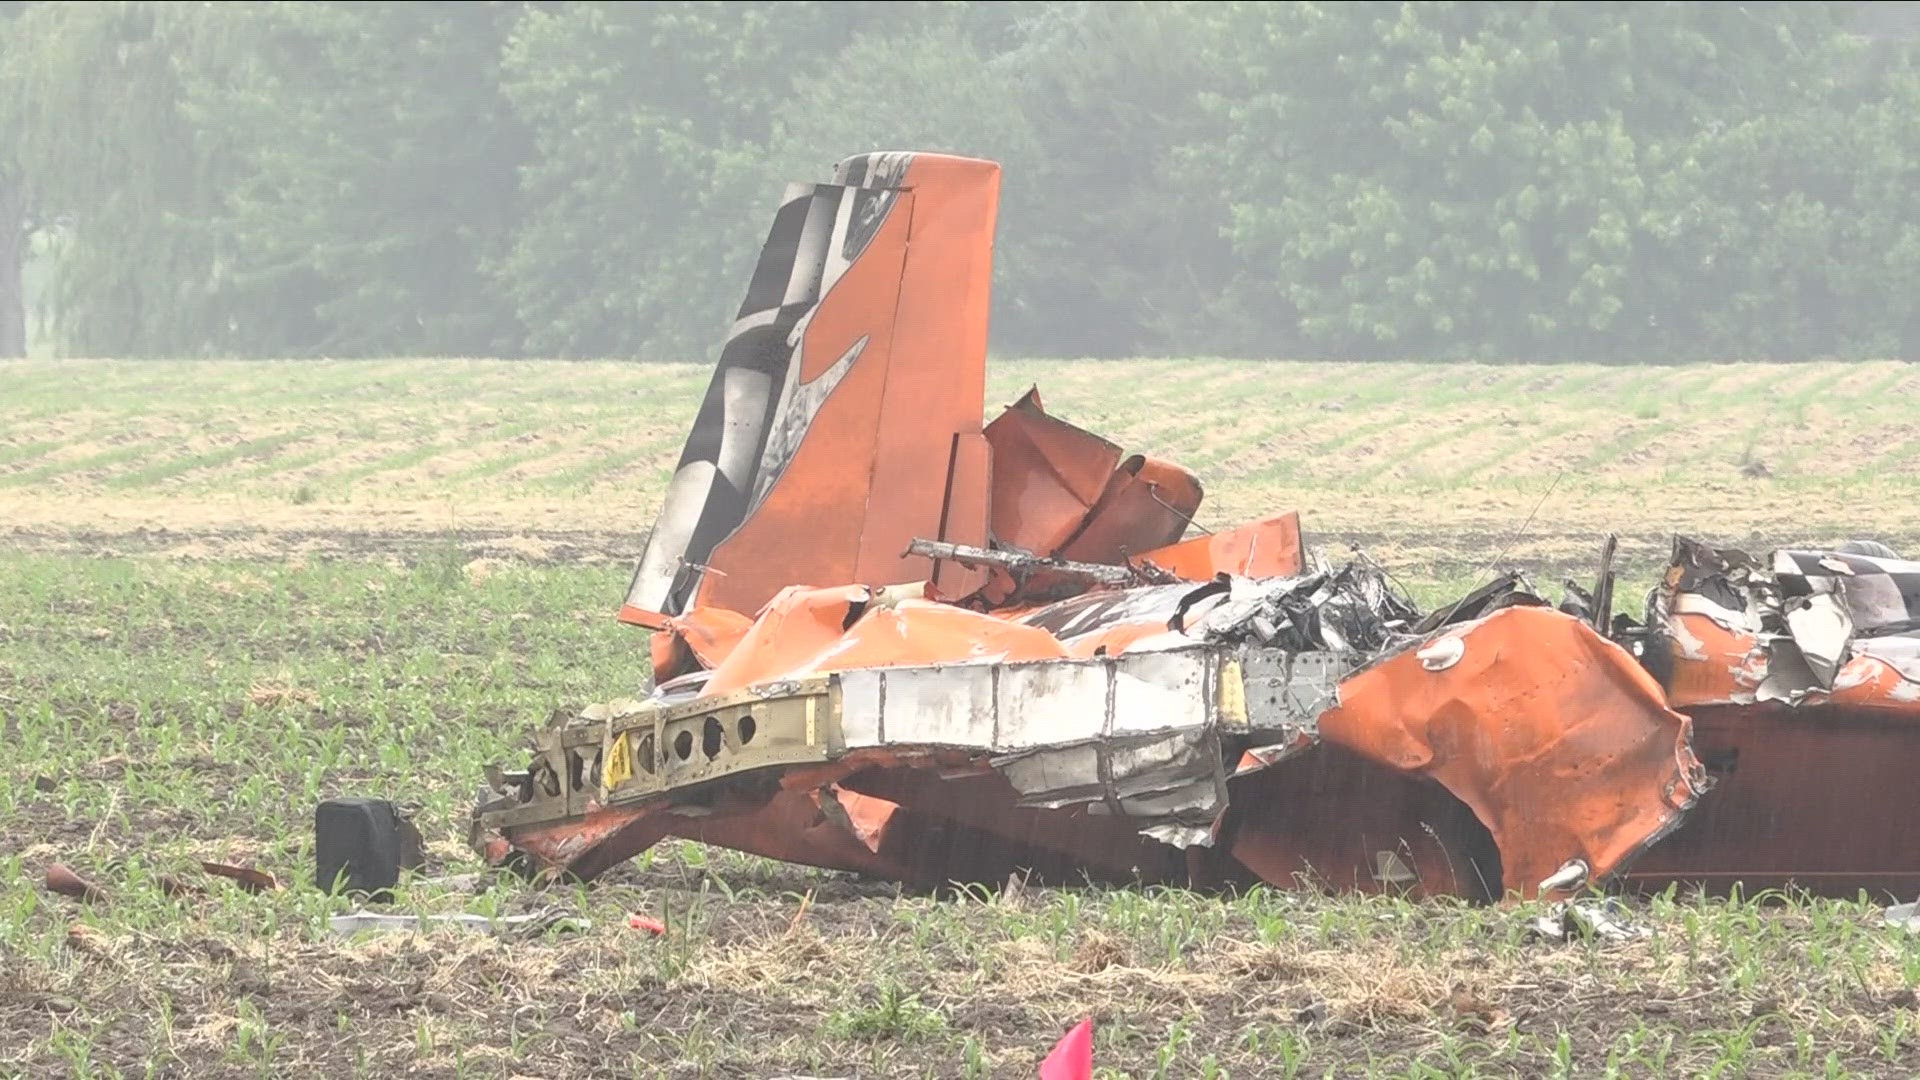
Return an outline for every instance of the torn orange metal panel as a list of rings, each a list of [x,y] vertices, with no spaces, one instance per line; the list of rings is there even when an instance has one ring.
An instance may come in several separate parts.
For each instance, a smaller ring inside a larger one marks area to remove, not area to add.
[[[1666,690],[1669,702],[1675,708],[1751,701],[1766,673],[1765,658],[1753,633],[1727,628],[1704,614],[1680,613],[1668,624],[1675,645]]]
[[[1836,676],[1833,687],[1821,697],[1821,703],[1861,710],[1882,710],[1892,714],[1920,719],[1920,682],[1892,659],[1863,652],[1849,659]]]
[[[1142,553],[1137,561],[1153,564],[1184,580],[1206,581],[1223,572],[1250,577],[1288,577],[1303,572],[1303,541],[1297,512],[1290,512],[1257,522],[1201,536]]]
[[[1078,530],[1105,490],[1124,455],[1117,445],[1044,412],[1037,389],[1032,389],[985,428],[984,434],[992,449],[993,468],[990,525],[995,540],[1013,549],[1051,556]]]
[[[1707,785],[1690,748],[1690,721],[1666,707],[1659,685],[1629,654],[1579,621],[1542,607],[1512,607],[1436,637],[1418,650],[1400,653],[1342,684],[1339,704],[1319,718],[1322,737],[1401,772],[1431,775],[1474,811],[1498,845],[1508,888],[1530,893],[1577,862],[1569,888],[1606,876],[1674,829]]]
[[[865,586],[851,585],[820,589],[789,586],[774,597],[718,665],[704,687],[707,694],[721,693],[803,668],[837,644],[855,618],[872,601],[872,591]]]
[[[1069,561],[1122,564],[1140,553],[1160,549],[1181,540],[1201,504],[1203,492],[1198,477],[1181,467],[1136,454],[1122,463],[1110,476],[1104,490],[1071,537],[1058,547],[1058,555]]]
[[[651,639],[650,647],[654,678],[662,683],[693,671],[718,667],[754,624],[748,617],[724,608],[697,607],[677,618],[664,619]]]
[[[963,661],[1058,658],[1067,655],[1060,643],[1047,632],[957,607],[876,591],[862,585],[823,589],[787,588],[775,599],[713,673],[703,692],[721,694],[766,681],[798,678],[809,674],[883,665]]]

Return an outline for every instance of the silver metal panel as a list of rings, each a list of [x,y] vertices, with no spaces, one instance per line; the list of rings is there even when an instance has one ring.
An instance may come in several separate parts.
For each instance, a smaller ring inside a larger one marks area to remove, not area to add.
[[[1787,610],[1785,617],[1789,630],[1820,687],[1831,687],[1835,676],[1846,658],[1854,627],[1851,617],[1836,595],[1829,593],[1818,593]]]
[[[995,699],[996,664],[972,664],[889,669],[885,683],[886,740],[892,744],[925,744],[986,749],[993,745],[996,718]]]
[[[836,676],[841,692],[841,709],[840,728],[846,748],[862,748],[882,745],[883,681],[887,672],[877,669],[844,671]]]
[[[1251,649],[1242,656],[1246,703],[1250,726],[1256,730],[1294,730],[1317,731],[1318,715],[1337,704],[1337,686],[1350,667],[1350,660],[1340,654],[1325,652],[1290,654]]]
[[[1025,754],[995,765],[998,770],[1017,791],[1030,794],[1074,791],[1098,787],[1100,772],[1100,748],[1095,744],[1087,744]]]
[[[998,723],[993,745],[1002,750],[1016,750],[1092,740],[1105,731],[1108,706],[1108,670],[1100,661],[1050,661],[1041,663],[1006,665],[1000,669],[998,692]]]
[[[1173,818],[1187,820],[1215,817],[1224,804],[1212,783],[1194,783],[1182,787],[1121,800],[1121,809],[1127,816],[1145,818]]]
[[[1124,655],[1112,661],[1114,680],[1113,707],[1109,733],[1115,736],[1204,727],[1214,719],[1214,670],[1204,650]]]
[[[1201,752],[1202,747],[1217,748],[1217,743],[1196,734],[1181,734],[1150,742],[1108,747],[1108,773],[1116,789],[1123,794],[1163,789],[1173,783],[1187,782],[1197,777],[1211,776],[1218,766],[1218,752],[1215,748],[1210,756]]]
[[[850,671],[837,675],[841,697],[841,730],[847,748],[880,745],[954,746],[993,752],[995,769],[1022,795],[1022,805],[1049,807],[1083,806],[1094,812],[1126,812],[1150,834],[1180,844],[1204,841],[1205,831],[1192,826],[1214,819],[1224,805],[1223,765],[1218,732],[1218,649],[1190,648],[1120,657],[1007,664],[943,665]]]

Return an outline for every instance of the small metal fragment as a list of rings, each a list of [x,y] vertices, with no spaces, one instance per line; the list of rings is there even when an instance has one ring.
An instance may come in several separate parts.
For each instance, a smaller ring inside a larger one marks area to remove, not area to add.
[[[1420,649],[1416,654],[1425,670],[1430,671],[1441,671],[1452,667],[1462,659],[1465,647],[1462,638],[1451,636],[1436,641]]]
[[[1889,927],[1900,928],[1912,934],[1920,934],[1920,903],[1909,902],[1889,907],[1884,914],[1884,924]]]
[[[270,873],[253,868],[212,862],[201,862],[201,867],[207,874],[232,880],[247,892],[257,894],[280,888],[277,878]]]
[[[1576,858],[1567,861],[1556,872],[1540,882],[1539,891],[1544,894],[1549,892],[1576,888],[1585,883],[1590,873],[1590,868],[1584,860]]]
[[[1651,928],[1631,922],[1626,907],[1614,897],[1599,901],[1563,902],[1552,905],[1547,912],[1532,921],[1530,928],[1538,937],[1555,942],[1577,939],[1598,939],[1617,942],[1651,937]]]
[[[904,554],[952,561],[967,567],[993,566],[1012,571],[1041,570],[1082,578],[1095,583],[1119,586],[1141,583],[1146,575],[1129,567],[1069,561],[1013,552],[995,551],[966,545],[919,539],[914,539]]]
[[[464,913],[427,916],[356,911],[349,914],[330,917],[330,928],[337,937],[349,938],[362,931],[387,932],[418,932],[437,927],[452,927],[464,930],[534,932],[561,926],[581,930],[590,928],[591,923],[583,919],[574,919],[557,912],[549,912],[498,917]]]

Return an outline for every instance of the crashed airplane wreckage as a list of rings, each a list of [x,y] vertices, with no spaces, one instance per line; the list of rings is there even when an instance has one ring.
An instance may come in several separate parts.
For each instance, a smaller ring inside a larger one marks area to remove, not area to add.
[[[1683,540],[1643,623],[1613,613],[1609,543],[1598,585],[1552,607],[1510,574],[1435,612],[1417,611],[1364,556],[1335,567],[1311,552],[1292,513],[1209,534],[1194,524],[1203,489],[1191,471],[1120,447],[1049,414],[1033,391],[984,425],[989,283],[1000,171],[991,161],[894,152],[848,158],[830,183],[788,189],[620,614],[651,631],[653,683],[646,697],[592,705],[575,722],[538,734],[526,769],[490,769],[473,840],[490,861],[589,879],[669,836],[925,886],[1029,873],[1052,880],[1224,887],[1258,882],[1484,899],[1552,895],[1610,882],[1893,889],[1920,883],[1920,861],[1898,808],[1913,804],[1902,758],[1885,752],[1886,727],[1920,715],[1920,566],[1867,550],[1778,553],[1769,564]]]

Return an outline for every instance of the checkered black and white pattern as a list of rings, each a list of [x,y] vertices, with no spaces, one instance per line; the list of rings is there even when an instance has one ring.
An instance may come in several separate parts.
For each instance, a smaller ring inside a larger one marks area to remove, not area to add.
[[[1773,554],[1773,577],[1783,600],[1790,605],[1795,599],[1826,593],[1834,593],[1851,619],[1855,637],[1920,632],[1920,562],[1836,551],[1782,550]]]
[[[913,155],[906,153],[878,153],[849,158],[837,167],[833,185],[790,185],[780,205],[632,583],[626,603],[642,610],[679,614],[698,586],[700,569],[716,546],[739,526],[783,472],[822,403],[861,356],[864,337],[811,382],[800,383],[805,328],[825,296],[855,262],[906,195],[900,186]]]

